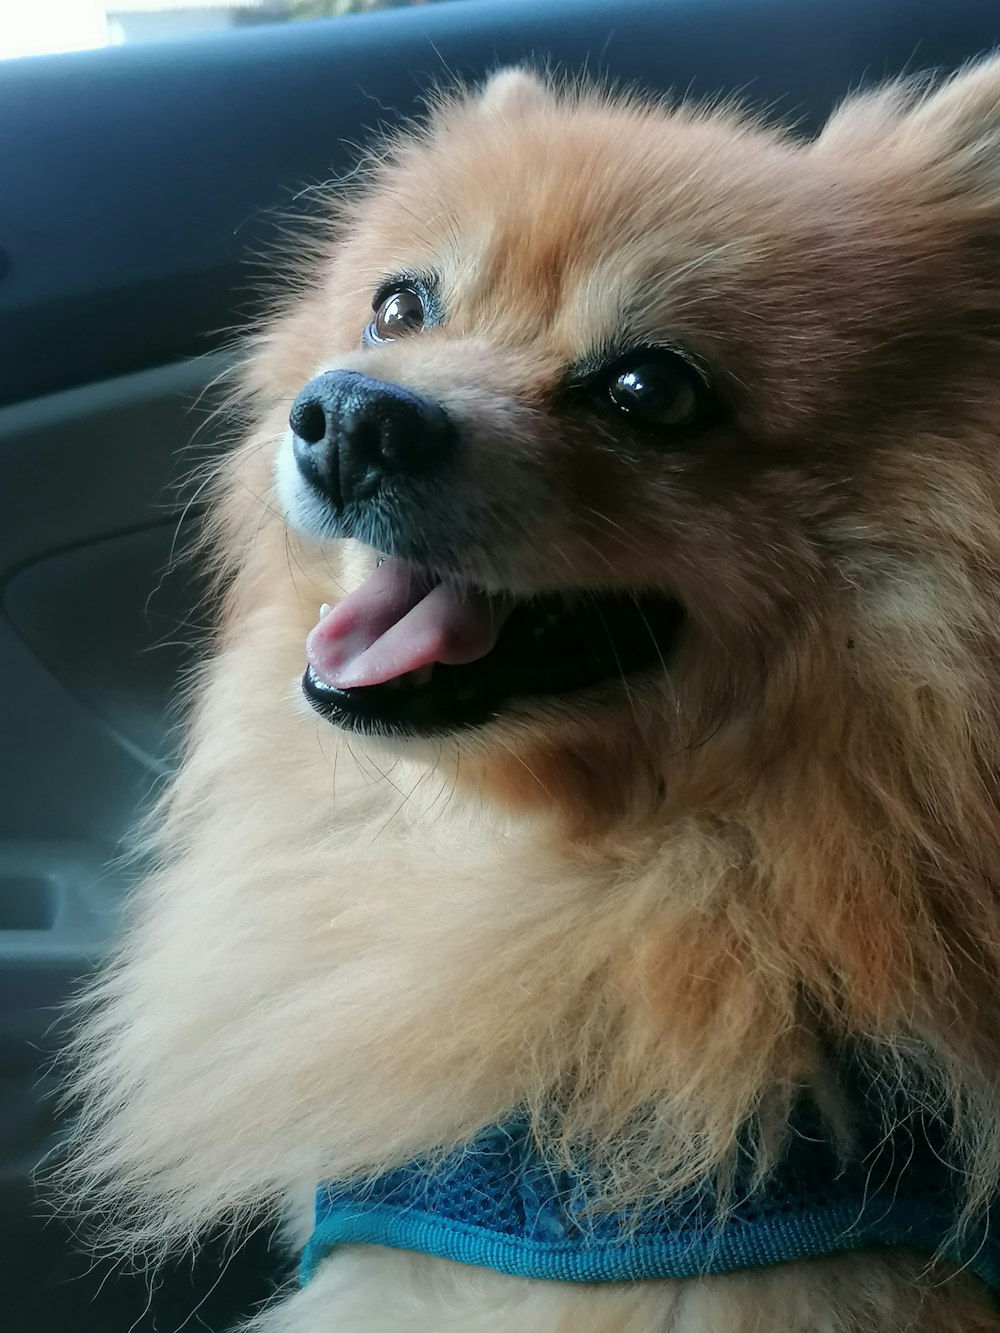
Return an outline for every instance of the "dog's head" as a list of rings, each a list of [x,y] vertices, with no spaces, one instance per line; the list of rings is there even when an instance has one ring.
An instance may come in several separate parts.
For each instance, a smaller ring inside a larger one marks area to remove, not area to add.
[[[443,102],[421,132],[398,141],[345,212],[339,237],[270,337],[255,370],[278,442],[275,472],[280,504],[321,581],[336,543],[341,571],[316,598],[334,603],[309,635],[306,696],[336,725],[413,748],[414,737],[452,737],[471,770],[519,800],[555,793],[573,801],[714,803],[743,799],[759,773],[784,765],[793,775],[818,748],[843,747],[862,714],[871,745],[902,746],[948,767],[988,705],[1000,541],[996,451],[1000,333],[1000,67],[986,64],[929,94],[901,88],[847,103],[815,141],[800,141],[724,111],[671,111],[590,93],[561,93],[523,71],[500,73],[479,96]]]

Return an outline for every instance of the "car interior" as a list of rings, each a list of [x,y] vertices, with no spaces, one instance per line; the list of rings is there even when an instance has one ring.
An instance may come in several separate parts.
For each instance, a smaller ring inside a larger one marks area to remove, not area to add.
[[[142,859],[126,859],[137,821],[169,774],[181,724],[176,693],[209,628],[191,541],[201,514],[196,467],[232,437],[225,412],[213,413],[213,387],[231,363],[242,332],[260,315],[274,255],[320,205],[320,187],[350,174],[362,144],[414,111],[433,84],[477,80],[499,66],[522,62],[677,97],[737,96],[808,134],[847,91],[899,74],[952,69],[1000,44],[998,0],[631,0],[440,0],[315,20],[241,26],[221,33],[0,60],[0,523],[0,1324],[7,1333],[133,1333],[231,1329],[293,1273],[269,1223],[250,1226],[238,1247],[208,1238],[195,1261],[166,1259],[154,1267],[94,1251],[88,1227],[39,1186],[38,1175],[60,1134],[58,1051],[69,1024],[65,1003],[113,942],[119,910]]]

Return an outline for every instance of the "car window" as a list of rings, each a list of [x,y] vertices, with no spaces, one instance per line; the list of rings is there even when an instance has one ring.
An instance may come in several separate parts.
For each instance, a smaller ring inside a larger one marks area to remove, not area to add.
[[[160,41],[226,32],[245,27],[374,12],[416,5],[442,4],[449,0],[6,0],[0,7],[0,58],[78,50],[127,43]]]

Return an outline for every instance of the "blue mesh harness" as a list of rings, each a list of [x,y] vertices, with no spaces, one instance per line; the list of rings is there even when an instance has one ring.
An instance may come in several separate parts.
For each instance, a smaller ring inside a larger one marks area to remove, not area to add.
[[[419,1161],[362,1183],[322,1185],[317,1193],[315,1227],[302,1258],[301,1279],[308,1282],[321,1261],[340,1244],[365,1243],[416,1251],[527,1278],[569,1281],[621,1281],[721,1274],[847,1251],[902,1245],[942,1257],[974,1272],[1000,1297],[1000,1224],[984,1221],[956,1237],[953,1233],[958,1212],[956,1171],[946,1163],[944,1127],[915,1113],[897,1120],[888,1134],[881,1116],[861,1117],[848,1161],[839,1156],[815,1111],[805,1107],[797,1116],[784,1158],[758,1190],[739,1192],[719,1223],[715,1197],[708,1190],[690,1190],[633,1217],[595,1210],[584,1176],[553,1169],[541,1157],[526,1122],[515,1121],[483,1131],[469,1146],[435,1165]]]

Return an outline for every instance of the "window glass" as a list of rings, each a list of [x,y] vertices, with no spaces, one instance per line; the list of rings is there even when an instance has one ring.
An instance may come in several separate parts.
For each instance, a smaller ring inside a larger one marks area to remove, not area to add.
[[[85,49],[120,43],[160,41],[222,32],[252,25],[284,23],[304,19],[345,16],[422,4],[447,3],[447,0],[0,0],[0,58]]]

